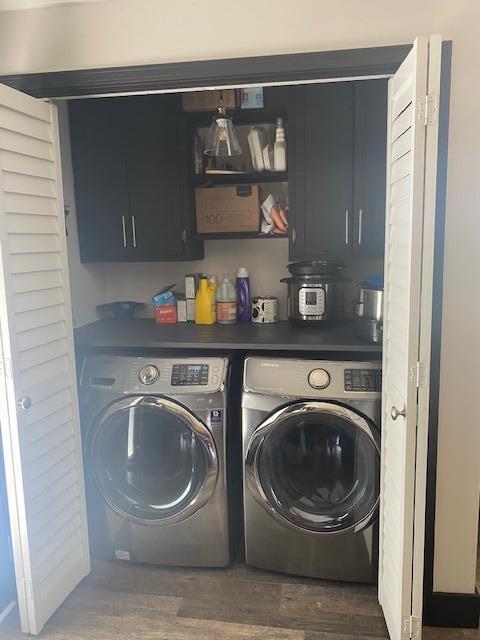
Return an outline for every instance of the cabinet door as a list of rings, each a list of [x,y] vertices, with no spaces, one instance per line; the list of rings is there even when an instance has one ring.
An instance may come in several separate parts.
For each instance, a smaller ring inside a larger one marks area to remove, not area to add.
[[[387,113],[387,79],[379,79],[355,82],[355,179],[353,247],[357,255],[368,258],[382,258],[384,251],[385,214],[386,162]]]
[[[130,219],[126,165],[123,138],[124,125],[117,99],[105,99],[77,100],[69,102],[71,143],[80,249],[82,262],[106,261],[127,259],[131,254],[132,247],[129,223]]]
[[[133,254],[136,259],[171,259],[185,257],[186,235],[181,193],[184,186],[182,178],[181,165],[184,155],[180,146],[180,129],[182,115],[177,105],[178,96],[139,96],[124,99],[123,104],[124,113],[128,184],[130,207],[130,215],[129,222],[132,234]]]
[[[317,259],[322,254],[342,255],[348,251],[351,245],[352,225],[354,135],[354,84],[349,82],[296,86],[293,91],[293,134],[289,142],[289,182],[290,206],[293,216],[292,232],[290,242],[290,260]]]

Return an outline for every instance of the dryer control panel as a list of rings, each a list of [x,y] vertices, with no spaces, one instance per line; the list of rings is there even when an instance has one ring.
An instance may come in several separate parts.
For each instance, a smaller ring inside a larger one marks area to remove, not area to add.
[[[243,387],[245,391],[272,396],[314,398],[357,399],[378,399],[381,395],[381,386],[382,374],[380,361],[351,361],[303,360],[292,358],[265,358],[252,356],[245,359]]]

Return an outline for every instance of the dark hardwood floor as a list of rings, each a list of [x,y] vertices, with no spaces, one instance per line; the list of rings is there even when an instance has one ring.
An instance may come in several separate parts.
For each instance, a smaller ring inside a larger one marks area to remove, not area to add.
[[[304,579],[250,569],[240,564],[227,569],[188,569],[166,568],[117,562],[95,561],[92,572],[77,588],[48,623],[41,635],[42,640],[152,640],[261,640],[371,640],[388,637],[374,586],[348,584]],[[424,640],[471,640],[480,638],[477,631],[441,629],[424,629]],[[2,638],[9,640],[24,638],[18,631],[18,621],[13,614],[4,626]]]

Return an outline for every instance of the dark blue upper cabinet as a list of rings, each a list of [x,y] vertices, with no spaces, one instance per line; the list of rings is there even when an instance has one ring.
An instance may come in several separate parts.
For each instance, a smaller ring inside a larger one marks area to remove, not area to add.
[[[71,141],[81,258],[83,262],[182,260],[203,258],[203,244],[195,235],[193,199],[188,177],[190,150],[184,115],[181,110],[179,96],[169,95],[142,96],[71,101],[69,106]]]
[[[328,83],[294,87],[291,91],[289,153],[289,189],[291,220],[289,260],[315,259],[325,254],[345,258],[354,254],[360,257],[381,257],[383,253],[385,194],[386,112],[386,80]]]
[[[387,131],[387,98],[388,84],[386,78],[377,80],[359,81],[355,82],[355,160],[353,249],[356,255],[367,258],[382,258],[384,253],[385,212],[386,196],[386,153]]]

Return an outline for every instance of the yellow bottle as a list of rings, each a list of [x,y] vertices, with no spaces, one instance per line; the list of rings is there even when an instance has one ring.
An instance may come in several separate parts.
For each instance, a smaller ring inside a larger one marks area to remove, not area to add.
[[[196,294],[195,303],[195,324],[213,324],[215,321],[215,317],[213,312],[214,304],[214,298],[216,289],[216,285],[210,282],[206,277],[202,277],[199,283],[199,287]]]

